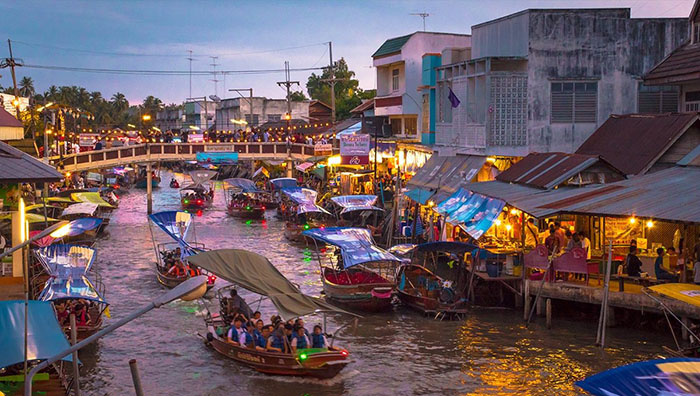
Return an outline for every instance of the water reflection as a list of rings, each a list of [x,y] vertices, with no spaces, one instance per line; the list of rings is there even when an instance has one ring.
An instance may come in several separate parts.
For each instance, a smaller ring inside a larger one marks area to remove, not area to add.
[[[201,306],[194,302],[175,302],[151,312],[100,341],[94,352],[81,354],[86,394],[118,395],[133,394],[128,359],[137,358],[145,392],[149,394],[228,395],[236,393],[256,395],[369,395],[516,394],[531,395],[578,394],[573,382],[595,372],[636,360],[652,358],[659,350],[650,334],[614,328],[609,334],[611,348],[604,354],[594,347],[595,324],[555,320],[555,328],[547,331],[536,323],[525,330],[520,312],[504,310],[476,310],[463,322],[437,322],[401,307],[390,313],[365,315],[355,332],[350,328],[342,330],[335,343],[348,348],[354,361],[337,378],[324,381],[266,376],[228,360],[205,347],[199,335],[204,335]],[[145,213],[145,191],[133,190],[124,196],[120,208],[113,214],[108,236],[98,242],[97,268],[103,275],[113,320],[124,316],[164,291],[154,275],[154,254]],[[223,195],[217,191],[214,208],[197,217],[191,235],[209,247],[250,249],[268,257],[277,268],[310,295],[319,295],[322,288],[313,246],[289,245],[283,235],[284,224],[274,218],[272,210],[263,221],[242,222],[226,215]],[[163,186],[154,192],[154,209],[158,211],[179,209],[178,190]],[[348,318],[328,316],[329,328],[335,329],[348,323]],[[273,307],[264,301],[259,308],[267,320],[274,312]],[[322,322],[321,316],[306,320],[310,326]],[[240,292],[250,302],[258,297]]]

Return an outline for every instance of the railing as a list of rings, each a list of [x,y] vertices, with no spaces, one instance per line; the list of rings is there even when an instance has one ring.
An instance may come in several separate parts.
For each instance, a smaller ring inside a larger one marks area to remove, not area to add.
[[[55,156],[50,158],[50,162],[59,169],[74,170],[115,166],[121,164],[167,160],[193,160],[198,152],[239,152],[239,159],[272,159],[283,160],[289,157],[296,160],[303,160],[315,155],[314,146],[300,143],[291,143],[288,157],[287,144],[283,142],[250,142],[248,143],[150,143],[77,153],[64,156]],[[337,154],[339,150],[335,147],[332,153]]]

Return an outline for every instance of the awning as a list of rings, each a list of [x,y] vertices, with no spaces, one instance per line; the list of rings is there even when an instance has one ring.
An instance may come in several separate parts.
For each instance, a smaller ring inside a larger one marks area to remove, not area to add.
[[[232,188],[238,189],[245,193],[259,192],[260,191],[252,180],[248,179],[240,178],[232,178],[228,179],[225,179],[224,182],[225,183]]]
[[[263,175],[269,178],[269,172],[265,168],[261,166],[253,173],[252,177],[253,179],[262,174]]]
[[[299,289],[280,273],[274,265],[266,258],[260,255],[249,251],[237,249],[222,249],[197,254],[188,258],[190,262],[222,278],[256,294],[268,297],[277,309],[280,316],[284,319],[290,319],[319,312],[335,312],[351,314],[325,302],[320,299],[303,294]]]
[[[614,368],[594,375],[575,384],[592,395],[617,396],[631,395],[642,396],[677,395],[694,395],[698,393],[683,390],[687,384],[697,384],[700,371],[700,359],[682,358],[672,358],[639,362]],[[678,387],[681,383],[683,388]]]
[[[420,188],[415,187],[411,189],[404,193],[407,197],[416,202],[424,206],[432,196],[435,195],[435,191],[427,190]]]
[[[310,162],[305,162],[300,164],[295,167],[298,171],[303,172],[305,172],[310,168],[314,166],[314,163]]]
[[[29,361],[44,360],[54,356],[70,347],[65,335],[58,322],[52,306],[49,302],[29,300],[27,312],[27,357]],[[5,368],[24,361],[24,336],[25,308],[24,301],[20,300],[0,301],[0,346],[0,368]],[[63,360],[72,361],[70,353]]]
[[[270,180],[270,182],[274,188],[275,189],[292,188],[297,187],[297,180],[293,178],[278,178]]]
[[[56,274],[59,267],[66,267],[81,268],[84,274],[89,271],[96,258],[96,250],[92,248],[83,246],[63,244],[55,244],[36,249],[34,252],[39,261],[49,274],[53,275]]]
[[[42,214],[30,213],[25,213],[25,220],[31,224],[37,223],[50,222],[55,222],[59,220],[50,217],[46,217]],[[0,220],[11,220],[12,214],[8,213],[9,214],[0,215]]]
[[[93,216],[97,210],[98,205],[93,203],[86,203],[77,203],[69,206],[62,211],[61,218],[69,215],[78,215]]]
[[[376,195],[348,195],[344,196],[331,197],[331,201],[343,208],[340,214],[354,211],[369,210],[382,211],[382,209],[374,206],[378,198]]]
[[[149,215],[149,219],[175,241],[182,245],[190,246],[186,243],[186,237],[193,218],[190,213],[179,211],[166,211],[164,212],[160,212]]]
[[[81,270],[76,268],[61,270],[60,276],[56,277],[52,277],[46,282],[38,300],[45,301],[51,301],[61,299],[83,299],[105,304],[107,303],[98,292],[90,280],[86,276],[81,274]]]
[[[448,158],[443,164],[437,177],[439,181],[439,187],[434,201],[440,202],[460,188],[472,182],[486,162],[486,156],[481,156],[471,155],[467,156],[457,155],[458,156]]]
[[[434,154],[422,167],[418,169],[416,173],[408,182],[406,186],[408,188],[421,188],[426,190],[437,189],[437,179],[434,184],[432,179],[436,177],[447,157],[442,157]]]
[[[329,212],[316,204],[317,191],[305,188],[296,187],[292,188],[283,188],[281,191],[291,199],[295,203],[297,204],[297,214],[312,212],[319,212],[329,214]]]
[[[68,224],[55,231],[63,235],[56,238],[61,238],[67,236],[76,236],[88,231],[98,228],[102,223],[104,219],[91,217],[89,218],[81,218],[73,220]]]
[[[436,210],[446,216],[446,221],[454,225],[458,225],[474,238],[478,239],[489,229],[500,214],[506,203],[502,200],[498,199],[460,189],[444,202]]]
[[[386,261],[393,262],[400,262],[400,260],[392,254],[376,246],[369,230],[364,228],[337,227],[319,228],[304,231],[302,234],[322,242],[336,246],[340,248],[343,260],[343,267],[348,268],[357,265],[372,262]]]
[[[114,206],[110,204],[101,197],[99,193],[95,192],[80,192],[78,193],[72,193],[70,198],[77,202],[87,203],[92,203],[97,205],[100,207],[110,208],[114,208]]]
[[[348,127],[337,133],[336,136],[345,135],[350,135],[354,134],[358,132],[362,129],[362,121],[357,121],[359,122],[355,123]]]
[[[212,179],[217,175],[217,171],[207,170],[197,170],[189,172],[189,174],[193,183],[200,185]]]

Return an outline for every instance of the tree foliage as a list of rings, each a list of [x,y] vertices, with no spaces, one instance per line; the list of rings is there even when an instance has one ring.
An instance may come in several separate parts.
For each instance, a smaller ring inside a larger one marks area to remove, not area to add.
[[[335,65],[335,79],[341,81],[336,81],[335,86],[336,112],[336,118],[340,120],[350,117],[350,110],[362,103],[363,100],[373,98],[376,94],[376,90],[364,90],[359,87],[359,81],[355,77],[355,72],[351,71],[345,59],[341,58]],[[331,70],[327,67],[320,76],[313,72],[307,82],[306,87],[309,94],[312,99],[321,101],[329,105],[331,104],[331,87],[328,81],[323,81],[331,79]]]

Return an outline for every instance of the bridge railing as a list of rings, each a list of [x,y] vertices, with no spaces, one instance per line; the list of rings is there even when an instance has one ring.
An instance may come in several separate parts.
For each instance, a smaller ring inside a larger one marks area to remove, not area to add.
[[[131,160],[139,161],[150,160],[164,160],[191,159],[195,157],[197,152],[238,152],[241,159],[252,159],[259,157],[287,155],[287,144],[283,142],[253,142],[237,143],[149,143],[90,151],[62,156],[55,156],[50,158],[51,163],[63,168],[80,167],[102,163],[127,163]],[[290,152],[293,158],[307,158],[315,155],[313,145],[297,143],[291,143]],[[333,152],[337,154],[339,150],[334,147]]]

